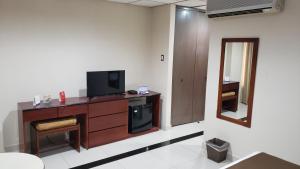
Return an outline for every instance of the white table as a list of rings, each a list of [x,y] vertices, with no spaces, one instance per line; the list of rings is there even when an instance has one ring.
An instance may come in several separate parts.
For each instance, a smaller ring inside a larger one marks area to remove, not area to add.
[[[36,156],[30,154],[20,153],[0,153],[0,164],[1,168],[6,169],[44,169],[44,165],[42,160]]]

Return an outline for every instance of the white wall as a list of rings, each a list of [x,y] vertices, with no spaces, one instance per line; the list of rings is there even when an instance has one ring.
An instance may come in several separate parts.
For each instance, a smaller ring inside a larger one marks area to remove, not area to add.
[[[4,140],[5,147],[9,147],[18,144],[17,106],[17,102],[32,100],[33,96],[38,94],[43,95],[50,94],[57,99],[59,90],[65,90],[68,97],[81,95],[86,87],[86,71],[101,70],[126,69],[126,84],[127,88],[136,88],[136,86],[145,82],[147,78],[148,57],[150,56],[151,46],[151,9],[149,8],[132,6],[107,2],[99,0],[0,0],[0,75],[1,79],[0,88],[0,133],[3,133],[4,137],[0,136],[0,143]],[[0,144],[0,151],[2,147]]]
[[[300,43],[299,39],[300,35],[300,24],[299,20],[300,14],[300,1],[296,0],[287,0],[285,9],[283,13],[272,15],[258,15],[210,20],[210,29],[211,34],[210,41],[206,103],[206,117],[205,121],[206,129],[205,133],[207,138],[218,137],[231,143],[232,152],[234,156],[241,157],[257,150],[266,152],[277,156],[295,163],[300,164],[300,131],[300,111],[299,107],[300,99]],[[258,57],[256,82],[255,87],[252,124],[252,128],[247,128],[225,121],[216,118],[217,100],[219,69],[221,46],[221,39],[224,37],[259,37],[260,41]]]
[[[226,50],[230,50],[228,51],[226,51],[224,66],[224,72],[226,75],[226,76],[230,77],[230,81],[236,81],[241,82],[242,68],[243,62],[242,64],[243,58],[244,43],[228,43],[226,46]]]
[[[164,129],[171,127],[170,120],[171,122],[171,101],[172,79],[173,57],[174,31],[175,25],[175,5],[166,5],[162,6],[156,7],[152,9],[152,41],[151,56],[149,59],[149,64],[151,68],[149,77],[148,78],[148,83],[151,87],[152,90],[157,91],[161,93],[162,105],[161,111],[162,111],[161,115],[162,127]],[[165,61],[161,61],[161,55],[165,55]]]
[[[232,48],[231,65],[231,72],[230,74],[231,80],[236,81],[241,81],[242,70],[243,60],[243,54],[244,44],[242,43],[232,43]]]

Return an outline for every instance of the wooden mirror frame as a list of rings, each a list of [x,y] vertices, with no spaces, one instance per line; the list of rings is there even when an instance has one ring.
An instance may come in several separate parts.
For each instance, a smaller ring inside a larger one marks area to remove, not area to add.
[[[250,128],[251,128],[252,115],[253,103],[254,92],[255,82],[256,73],[257,61],[258,50],[259,42],[259,38],[223,38],[222,41],[221,55],[220,68],[219,84],[218,99],[217,114],[217,118],[221,119],[240,125]],[[247,112],[247,122],[244,122],[238,119],[236,119],[228,117],[222,115],[222,90],[223,82],[224,66],[226,43],[235,43],[233,42],[241,43],[250,42],[248,43],[253,43],[253,52],[251,69],[250,84]]]

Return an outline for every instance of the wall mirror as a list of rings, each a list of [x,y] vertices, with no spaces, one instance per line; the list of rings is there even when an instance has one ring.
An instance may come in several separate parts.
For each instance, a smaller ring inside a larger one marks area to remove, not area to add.
[[[217,116],[218,118],[232,122],[236,124],[242,125],[250,128],[251,124],[253,101],[254,90],[256,70],[257,59],[259,40],[258,38],[223,38],[222,41],[221,57],[220,72],[219,84],[218,101]]]

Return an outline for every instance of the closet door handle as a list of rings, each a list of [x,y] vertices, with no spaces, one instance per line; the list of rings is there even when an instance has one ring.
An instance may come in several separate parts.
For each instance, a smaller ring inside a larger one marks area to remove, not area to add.
[[[181,78],[180,80],[181,84],[183,82],[183,78]]]

